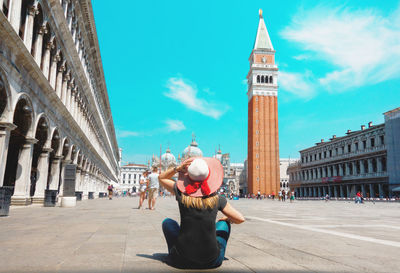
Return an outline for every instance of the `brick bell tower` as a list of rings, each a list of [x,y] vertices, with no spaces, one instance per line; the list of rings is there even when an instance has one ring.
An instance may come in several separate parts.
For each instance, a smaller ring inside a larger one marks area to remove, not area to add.
[[[248,192],[257,194],[258,190],[263,194],[277,194],[280,189],[279,152],[278,115],[277,101],[278,87],[277,83],[278,69],[275,63],[275,53],[260,8],[259,15],[259,23],[255,43],[249,59],[250,65],[250,70],[247,75],[248,85],[248,186]]]

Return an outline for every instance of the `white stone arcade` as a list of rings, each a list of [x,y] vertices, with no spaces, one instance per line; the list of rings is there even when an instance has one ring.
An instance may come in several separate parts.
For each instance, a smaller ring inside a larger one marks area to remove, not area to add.
[[[93,14],[90,0],[77,1],[73,0],[0,0],[0,187],[9,187],[12,191],[12,205],[26,205],[32,203],[43,203],[45,189],[58,190],[58,196],[63,196],[63,181],[66,164],[73,164],[77,165],[75,191],[82,193],[84,199],[91,193],[95,198],[102,192],[106,192],[108,183],[118,180],[119,169],[118,164],[119,158],[118,149],[103,72]]]

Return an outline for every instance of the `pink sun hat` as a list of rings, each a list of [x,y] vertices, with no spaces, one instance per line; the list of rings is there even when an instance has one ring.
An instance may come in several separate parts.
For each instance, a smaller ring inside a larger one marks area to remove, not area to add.
[[[223,167],[218,159],[205,157],[195,157],[191,164],[185,172],[180,172],[178,177],[177,186],[179,190],[183,193],[192,197],[201,197],[210,195],[216,192],[220,187],[223,181]]]

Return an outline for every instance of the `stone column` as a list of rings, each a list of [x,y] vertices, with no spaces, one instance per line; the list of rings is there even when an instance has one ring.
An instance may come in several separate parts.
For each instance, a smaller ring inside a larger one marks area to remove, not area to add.
[[[351,196],[351,190],[349,185],[346,185],[346,190],[347,194],[346,198],[350,198]]]
[[[334,188],[334,195],[336,199],[338,196],[337,186],[333,186]]]
[[[332,176],[331,167],[332,166],[328,166],[327,169],[327,176],[330,177]]]
[[[12,0],[11,2],[10,0],[9,12],[8,16],[10,23],[18,35],[19,33],[20,24],[21,18],[21,14],[22,0]]]
[[[355,175],[356,173],[356,165],[354,161],[352,163],[351,161],[352,167],[352,175]]]
[[[373,184],[369,184],[370,198],[375,198],[375,194]]]
[[[70,11],[69,13],[68,11],[67,21],[68,27],[71,32],[72,30],[72,11]]]
[[[61,92],[60,98],[63,104],[66,105],[67,93],[67,89],[69,77],[67,74],[63,77]]]
[[[363,185],[362,183],[361,187],[361,191],[364,197],[366,197],[366,189],[364,188],[366,188],[364,183]]]
[[[41,67],[42,50],[43,42],[43,34],[45,33],[46,29],[45,27],[40,27],[38,31],[36,39],[34,43],[34,45],[33,56],[38,66]]]
[[[339,164],[339,176],[344,176],[344,168],[343,164]]]
[[[24,38],[23,39],[26,46],[29,52],[31,52],[32,42],[33,35],[34,19],[37,10],[35,6],[32,6],[28,8],[27,16],[25,26]]]
[[[75,191],[78,192],[76,191],[81,191],[81,171],[80,167],[77,166],[76,174],[76,178]]]
[[[64,1],[64,3],[62,3],[62,7],[64,12],[64,17],[68,16],[67,15],[68,7],[68,1]]]
[[[78,33],[77,28],[77,24],[75,21],[74,26],[74,32],[72,36],[73,38],[73,40],[76,46],[77,40],[77,31]]]
[[[340,197],[343,198],[344,196],[344,192],[343,185],[338,186],[340,187]]]
[[[338,175],[336,167],[336,165],[334,165],[333,168],[333,176],[337,176]]]
[[[59,58],[58,54],[57,54],[53,56],[53,59],[50,68],[49,79],[50,85],[54,88],[52,89],[56,90],[56,84],[57,68],[57,64],[59,60]]]
[[[383,198],[384,196],[383,188],[382,184],[378,184],[379,192],[379,198]]]
[[[56,86],[55,90],[58,97],[62,100],[64,86],[66,82],[65,76],[64,78],[63,75],[63,70],[64,70],[63,66],[60,66],[60,68],[58,70],[56,82]]]
[[[59,193],[58,198],[59,196],[59,200],[60,202],[60,197],[63,197],[63,192],[64,180],[65,172],[65,168],[67,164],[70,164],[71,160],[62,160],[61,163],[61,175],[60,182]]]
[[[313,197],[317,197],[317,188],[315,187],[313,187]]]
[[[58,190],[58,187],[60,175],[60,161],[62,157],[63,156],[55,156],[51,164],[51,171],[50,176],[49,189],[52,190]]]
[[[349,164],[351,164],[346,162],[345,165],[345,175],[348,176],[346,175],[351,175],[350,172]]]
[[[372,160],[370,157],[368,160],[368,173],[373,173]]]
[[[365,173],[365,169],[363,160],[360,160],[360,173],[363,174]]]
[[[52,42],[48,42],[46,46],[46,47],[45,51],[43,55],[42,68],[43,73],[45,77],[49,80],[50,70],[50,51],[52,47]]]
[[[34,195],[32,199],[32,203],[34,203],[43,204],[44,200],[44,197],[48,179],[49,157],[49,153],[53,150],[50,148],[43,148],[43,150],[41,154],[40,155],[38,163],[38,176]]]
[[[71,106],[71,95],[72,97],[71,90],[71,83],[69,82],[67,83],[66,96],[65,105],[69,112],[72,114],[71,110],[70,112]]]
[[[321,194],[321,187],[318,187],[318,197],[319,197],[323,196]]]
[[[328,186],[328,193],[329,197],[332,197],[331,186]]]
[[[34,144],[38,141],[33,138],[28,138],[22,148],[20,152],[18,160],[17,173],[14,190],[14,193],[11,200],[11,205],[26,205],[30,204],[30,182],[32,160],[33,150]]]
[[[379,173],[383,172],[383,168],[382,157],[378,157],[377,160],[377,172]]]
[[[10,135],[10,131],[15,129],[16,127],[14,124],[10,123],[0,122],[0,187],[2,187],[4,182],[4,175],[6,166],[8,150]]]
[[[83,192],[83,199],[88,199],[88,176],[87,172],[82,169],[81,176],[81,189]]]
[[[70,109],[69,109],[72,116],[76,121],[75,113],[76,105],[76,93],[75,89],[72,88],[72,83],[70,88],[71,90],[70,107]]]

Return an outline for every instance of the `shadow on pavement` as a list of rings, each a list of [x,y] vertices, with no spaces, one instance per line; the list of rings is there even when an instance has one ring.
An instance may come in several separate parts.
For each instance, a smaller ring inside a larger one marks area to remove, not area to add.
[[[160,261],[166,263],[167,263],[168,259],[168,254],[166,253],[153,253],[152,255],[146,254],[137,254],[135,255],[141,257],[155,260]]]

